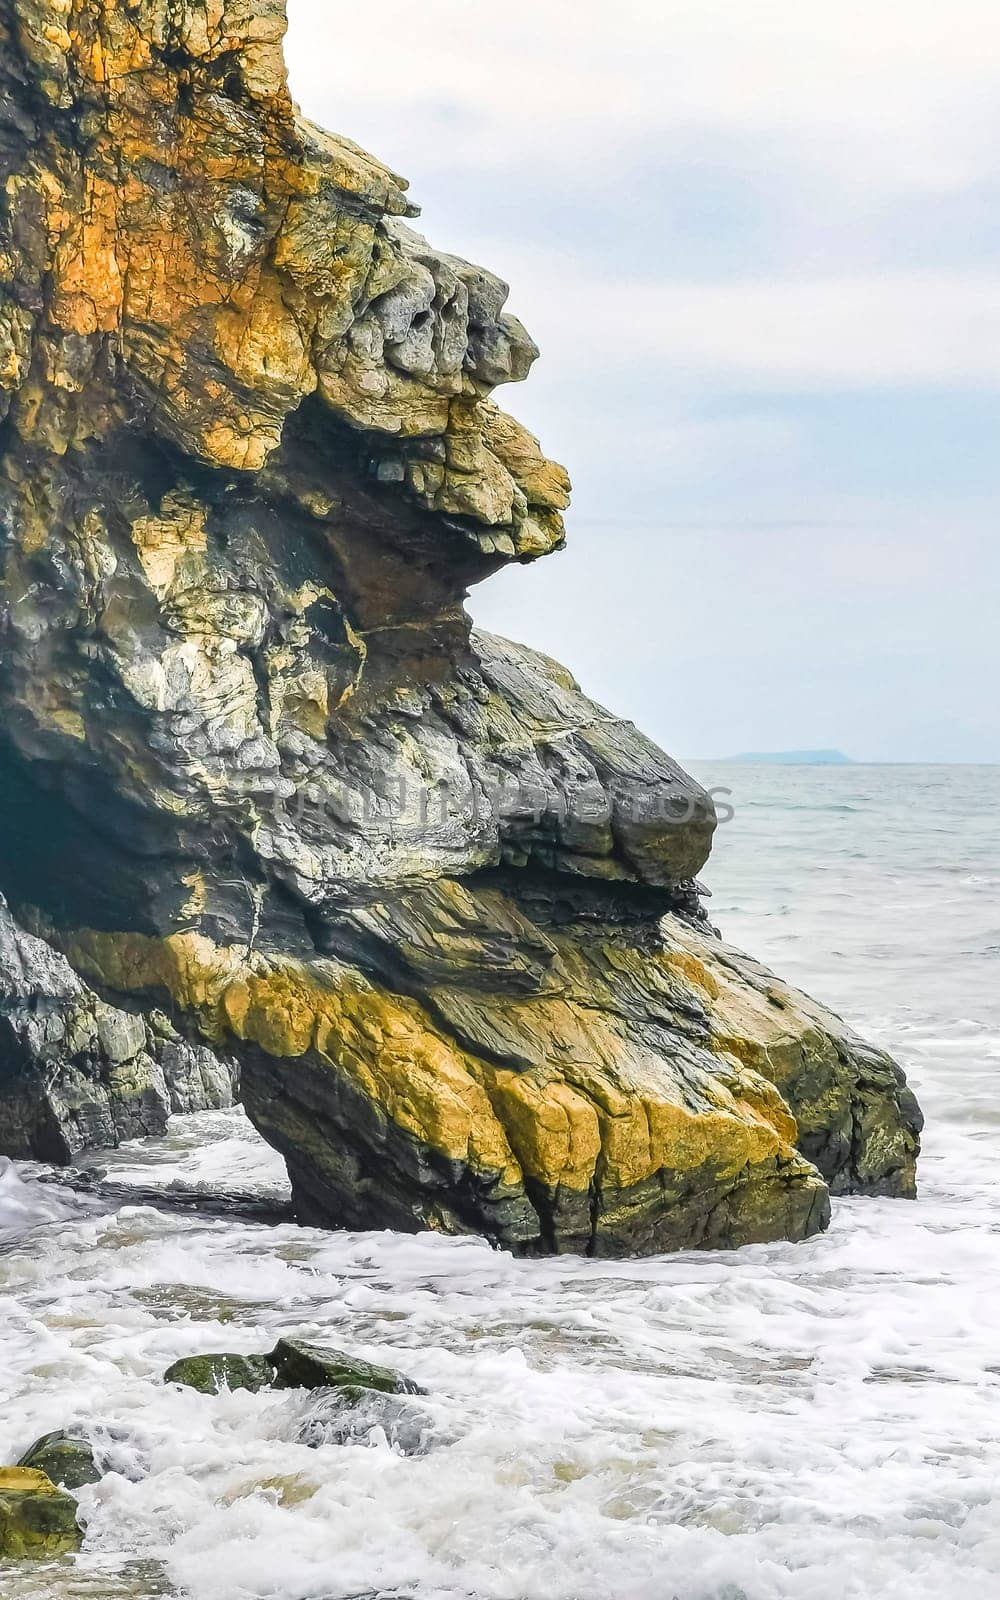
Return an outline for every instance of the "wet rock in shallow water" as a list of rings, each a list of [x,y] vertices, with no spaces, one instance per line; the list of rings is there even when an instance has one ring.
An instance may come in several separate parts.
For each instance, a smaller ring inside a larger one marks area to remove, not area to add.
[[[0,1469],[0,1559],[49,1559],[81,1548],[83,1534],[76,1521],[76,1501],[62,1491],[42,1472],[21,1467]]]
[[[93,1449],[86,1440],[60,1431],[44,1435],[22,1456],[18,1466],[39,1471],[47,1475],[57,1486],[73,1491],[99,1481],[103,1475],[95,1460]]]
[[[419,1385],[388,1368],[369,1363],[345,1353],[293,1339],[281,1339],[268,1358],[277,1372],[275,1388],[332,1388],[353,1397],[366,1391],[378,1391],[383,1393],[419,1395],[425,1392]]]
[[[215,1394],[224,1389],[257,1391],[270,1387],[277,1389],[333,1389],[350,1399],[376,1392],[388,1395],[424,1394],[420,1386],[388,1368],[369,1363],[345,1353],[293,1339],[282,1339],[268,1355],[243,1355],[220,1352],[181,1358],[164,1372],[164,1382],[180,1384],[206,1394]]]
[[[179,1359],[164,1374],[164,1382],[180,1384],[206,1394],[216,1394],[223,1390],[246,1390],[255,1393],[274,1384],[276,1374],[273,1362],[268,1357],[227,1353],[215,1353]]]
[[[451,1442],[438,1437],[431,1418],[408,1397],[372,1390],[352,1393],[324,1391],[316,1395],[295,1434],[297,1440],[311,1448],[327,1446],[372,1446],[384,1441],[402,1455],[424,1455],[437,1444]]]
[[[259,1223],[275,1226],[296,1221],[291,1200],[278,1198],[250,1190],[236,1191],[220,1185],[211,1189],[175,1183],[165,1185],[116,1182],[111,1170],[98,1166],[79,1169],[61,1169],[56,1173],[41,1172],[38,1176],[38,1182],[54,1184],[90,1196],[111,1210],[119,1210],[122,1206],[149,1207],[164,1211]]]

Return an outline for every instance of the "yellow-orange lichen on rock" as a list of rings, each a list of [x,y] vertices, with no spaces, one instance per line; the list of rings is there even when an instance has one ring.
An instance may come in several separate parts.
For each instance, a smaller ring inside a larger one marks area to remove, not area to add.
[[[197,1013],[206,1035],[222,1042],[228,1032],[286,1063],[313,1053],[328,1069],[343,1075],[398,1128],[450,1161],[466,1163],[479,1174],[497,1174],[508,1188],[527,1178],[547,1189],[589,1193],[597,1178],[611,1190],[629,1191],[667,1168],[677,1180],[710,1172],[715,1184],[733,1184],[746,1172],[779,1160],[804,1177],[794,1150],[796,1121],[770,1082],[731,1059],[725,1081],[703,1078],[701,1105],[685,1103],[681,1086],[652,1060],[621,1075],[610,1034],[595,1048],[594,1019],[561,996],[536,1001],[531,1026],[538,1039],[558,1038],[562,1055],[577,1049],[582,1067],[549,1056],[533,1069],[514,1072],[463,1049],[412,1000],[380,990],[336,962],[288,963],[212,946],[200,935],[177,935],[161,942],[134,936],[76,932],[65,948],[89,979],[118,992],[160,994]],[[588,1065],[602,1049],[608,1065],[603,1072]]]

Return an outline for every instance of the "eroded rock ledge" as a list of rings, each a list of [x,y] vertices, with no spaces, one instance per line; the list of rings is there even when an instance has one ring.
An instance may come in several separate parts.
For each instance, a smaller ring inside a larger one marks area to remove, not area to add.
[[[287,1159],[301,1216],[318,1223],[477,1230],[516,1249],[618,1253],[807,1235],[826,1223],[829,1190],[912,1194],[919,1114],[897,1068],[818,1007],[720,943],[700,916],[694,880],[710,852],[715,817],[707,794],[630,724],[588,701],[566,671],[539,653],[471,630],[462,602],[470,584],[559,548],[569,482],[528,433],[493,405],[492,389],[526,374],[536,353],[493,274],[435,251],[401,219],[414,216],[403,181],[353,145],[304,123],[289,100],[281,52],[282,0],[0,0],[0,150],[5,182],[0,232],[0,728],[0,883],[23,920],[111,1003],[160,1008],[239,1061],[248,1111]]]

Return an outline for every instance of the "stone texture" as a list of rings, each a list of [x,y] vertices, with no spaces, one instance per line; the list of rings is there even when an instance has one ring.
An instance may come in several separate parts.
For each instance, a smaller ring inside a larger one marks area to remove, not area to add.
[[[93,1449],[86,1440],[61,1432],[53,1432],[38,1439],[22,1457],[18,1465],[45,1474],[56,1486],[72,1492],[99,1481],[103,1475],[95,1460]]]
[[[0,1558],[46,1560],[78,1549],[82,1542],[82,1533],[76,1522],[76,1502],[71,1496],[59,1490],[43,1472],[20,1467],[0,1469]]]
[[[164,1374],[164,1381],[169,1384],[177,1384],[194,1389],[204,1394],[216,1394],[223,1390],[245,1390],[256,1393],[273,1385],[275,1378],[275,1367],[268,1357],[227,1353],[210,1353],[180,1359],[169,1367]]]
[[[336,1389],[349,1399],[365,1391],[396,1395],[417,1395],[425,1392],[414,1382],[385,1367],[367,1362],[343,1352],[296,1339],[282,1338],[268,1358],[276,1370],[276,1387],[280,1389],[300,1388],[311,1389],[317,1388]]]
[[[0,158],[5,176],[0,303],[0,729],[0,881],[20,914],[110,1003],[160,1010],[239,1062],[247,1110],[288,1161],[300,1216],[320,1223],[478,1231],[517,1250],[645,1251],[808,1235],[826,1222],[829,1190],[912,1194],[919,1116],[897,1069],[823,1010],[718,944],[700,914],[694,880],[711,850],[711,799],[629,723],[587,700],[567,671],[539,653],[471,630],[462,602],[469,585],[561,546],[568,479],[490,398],[496,385],[525,376],[536,352],[492,273],[437,252],[413,231],[404,182],[348,141],[304,123],[290,103],[281,59],[281,0],[0,0]]]
[[[106,1003],[82,982],[63,955],[19,927],[0,895],[0,1153],[17,1158],[35,1158],[59,1164],[70,1162],[84,1151],[164,1131],[171,1111],[204,1109],[233,1103],[233,1071],[203,1045],[189,1045],[165,1019],[122,1010]]]
[[[212,1395],[223,1389],[257,1392],[265,1388],[286,1389],[332,1389],[350,1399],[370,1390],[389,1395],[423,1394],[419,1386],[388,1368],[370,1363],[340,1351],[292,1338],[282,1338],[268,1355],[241,1355],[229,1353],[213,1353],[183,1358],[173,1364],[164,1374],[164,1382],[179,1384]]]

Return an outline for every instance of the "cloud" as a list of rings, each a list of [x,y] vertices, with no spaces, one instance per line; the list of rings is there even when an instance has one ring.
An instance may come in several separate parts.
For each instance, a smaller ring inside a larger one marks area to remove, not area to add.
[[[718,282],[634,279],[624,283],[595,271],[594,264],[558,254],[522,251],[519,260],[508,246],[504,253],[506,270],[520,287],[516,303],[537,334],[543,323],[546,356],[566,373],[602,372],[644,361],[652,384],[724,386],[770,390],[911,386],[1000,387],[1000,271],[902,272]]]
[[[363,7],[331,7],[328,0],[291,0],[289,53],[294,88],[310,114],[351,128],[357,138],[395,125],[394,149],[375,152],[417,166],[441,156],[440,136],[447,125],[458,136],[448,155],[480,173],[529,160],[578,174],[583,167],[613,172],[620,152],[638,136],[657,143],[673,136],[715,130],[737,139],[777,129],[821,163],[876,178],[944,188],[974,181],[991,171],[999,124],[995,62],[1000,39],[1000,14],[992,0],[962,0],[948,8],[933,0],[743,0],[565,0],[510,0],[492,8],[462,0],[381,0],[377,30]]]
[[[410,176],[433,243],[487,264],[513,283],[512,302],[544,354],[524,390],[500,396],[570,468],[577,484],[567,552],[530,570],[508,570],[473,593],[474,615],[565,658],[590,690],[681,753],[833,745],[870,757],[1000,759],[1000,728],[994,687],[1000,401],[1000,6],[989,0],[553,0],[381,0],[376,12],[319,0],[289,0],[291,84],[307,115],[346,133]]]
[[[425,225],[434,242],[484,260],[514,284],[513,306],[540,341],[548,370],[607,381],[617,367],[646,363],[650,386],[735,386],[769,390],[918,385],[996,386],[1000,372],[1000,232],[996,218],[996,150],[1000,144],[1000,11],[993,0],[907,0],[615,0],[508,0],[498,8],[457,0],[382,0],[377,31],[362,7],[330,7],[328,0],[289,0],[291,85],[308,113],[373,145],[377,154],[417,174],[415,197],[432,196]]]

